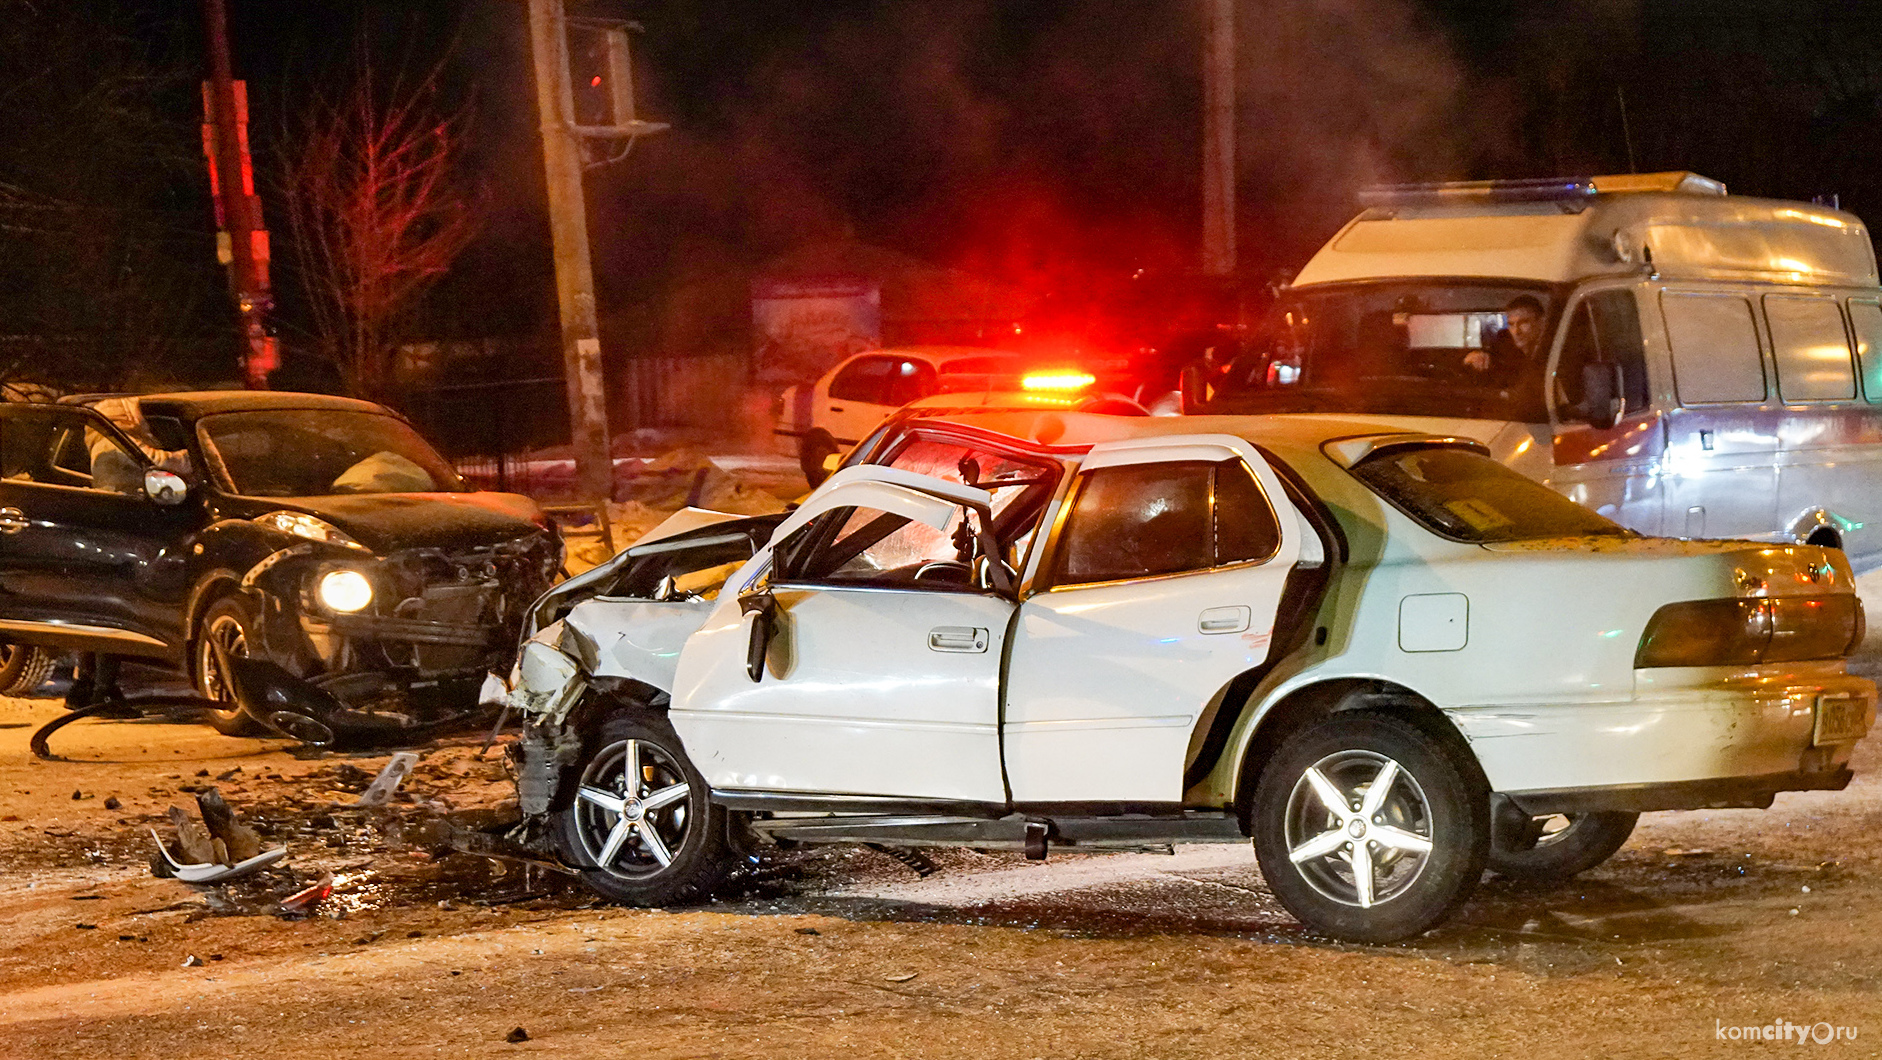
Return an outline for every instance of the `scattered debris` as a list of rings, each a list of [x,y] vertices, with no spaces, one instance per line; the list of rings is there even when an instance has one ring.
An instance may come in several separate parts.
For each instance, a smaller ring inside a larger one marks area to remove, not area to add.
[[[74,925],[76,930],[96,930],[97,926],[98,925],[80,922]]]
[[[110,796],[103,802],[103,807],[108,810],[119,810],[122,806],[121,801],[115,796]]]
[[[1663,855],[1669,857],[1682,857],[1695,858],[1712,856],[1713,851],[1701,848],[1686,849],[1678,848],[1668,848],[1663,851]]]
[[[895,975],[885,976],[883,981],[894,983],[903,983],[908,982],[916,978],[919,973],[913,972],[908,972]]]
[[[514,1028],[506,1035],[504,1040],[508,1043],[514,1044],[529,1041],[530,1037],[525,1028],[519,1026]]]
[[[73,801],[81,801],[93,799],[94,795],[79,790],[75,790],[71,797]]]
[[[795,934],[810,936],[818,936],[822,934],[818,929],[809,927],[795,929]]]
[[[180,967],[186,968],[199,967],[203,967],[205,963],[202,959],[192,954],[186,956]]]
[[[390,802],[394,793],[418,761],[418,755],[411,752],[396,752],[373,779],[364,792],[351,805],[358,807],[380,807]]]
[[[333,873],[324,873],[319,881],[303,890],[280,900],[279,905],[284,915],[296,917],[309,915],[323,901],[332,893],[334,880]]]
[[[259,833],[236,820],[233,812],[216,789],[211,787],[196,796],[203,822],[201,827],[182,809],[172,805],[166,812],[177,836],[175,852],[166,845],[153,828],[150,832],[157,845],[161,862],[153,858],[152,869],[156,875],[174,877],[189,883],[214,883],[249,874],[279,862],[288,854],[285,846],[262,851]]]

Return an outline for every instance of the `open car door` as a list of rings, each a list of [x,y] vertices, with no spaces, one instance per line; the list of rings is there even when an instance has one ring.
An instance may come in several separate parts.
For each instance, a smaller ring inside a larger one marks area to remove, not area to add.
[[[728,597],[686,645],[680,663],[669,717],[701,772],[716,791],[1004,803],[999,746],[999,685],[1003,646],[1012,611],[1011,578],[987,532],[991,497],[986,491],[887,467],[861,466],[842,470],[777,529],[762,580],[746,574],[739,601]]]
[[[1015,803],[1176,802],[1181,798],[1187,752],[1203,712],[1230,681],[1266,659],[1287,576],[1300,558],[1308,533],[1270,466],[1248,442],[1225,434],[1132,439],[1094,446],[1080,465],[1019,616],[1011,649],[1003,746]],[[1306,548],[1317,558],[1321,542],[1314,536]]]

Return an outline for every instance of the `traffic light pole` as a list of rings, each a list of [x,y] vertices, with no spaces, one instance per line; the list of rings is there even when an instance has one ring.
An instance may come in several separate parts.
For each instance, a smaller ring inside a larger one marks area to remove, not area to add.
[[[205,90],[209,144],[219,218],[227,237],[231,285],[241,322],[244,342],[242,365],[245,384],[249,389],[268,389],[268,374],[276,367],[274,339],[267,333],[265,315],[271,300],[268,272],[268,241],[246,151],[245,106],[239,106],[223,0],[205,0],[204,9],[211,64],[210,78]]]
[[[1236,225],[1236,171],[1235,0],[1202,0],[1206,25],[1203,61],[1204,135],[1202,173],[1203,205],[1203,236],[1202,263],[1205,274],[1223,276],[1234,274],[1237,267]]]
[[[606,399],[583,188],[582,144],[573,123],[574,107],[567,59],[565,17],[562,0],[528,0],[532,52],[546,174],[571,434],[576,464],[576,486],[582,500],[611,500],[613,480]]]

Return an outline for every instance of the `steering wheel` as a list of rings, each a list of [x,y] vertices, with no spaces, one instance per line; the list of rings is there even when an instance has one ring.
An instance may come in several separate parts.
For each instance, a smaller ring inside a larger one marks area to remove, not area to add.
[[[931,580],[966,585],[972,581],[972,570],[968,564],[952,560],[938,560],[923,564],[917,571],[914,577],[916,581]]]

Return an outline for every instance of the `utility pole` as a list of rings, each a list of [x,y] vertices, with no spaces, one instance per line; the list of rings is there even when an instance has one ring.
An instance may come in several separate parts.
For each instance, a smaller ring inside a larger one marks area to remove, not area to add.
[[[564,369],[579,496],[589,500],[611,500],[613,480],[606,399],[582,180],[582,147],[573,123],[574,106],[566,47],[566,21],[562,0],[528,0],[533,62],[546,173],[564,359]]]
[[[1203,0],[1206,28],[1202,59],[1204,120],[1202,171],[1202,268],[1207,275],[1231,276],[1237,268],[1235,162],[1236,122],[1234,0]]]
[[[205,148],[210,160],[212,184],[218,215],[218,256],[230,269],[231,287],[241,321],[245,344],[242,365],[244,380],[249,389],[268,389],[268,375],[277,365],[275,340],[266,331],[266,313],[272,305],[269,278],[269,242],[255,190],[248,146],[245,86],[234,80],[224,0],[204,0],[211,67],[211,79],[204,85],[205,117]]]

